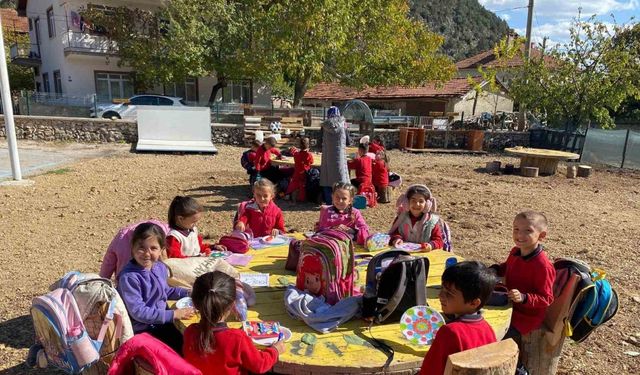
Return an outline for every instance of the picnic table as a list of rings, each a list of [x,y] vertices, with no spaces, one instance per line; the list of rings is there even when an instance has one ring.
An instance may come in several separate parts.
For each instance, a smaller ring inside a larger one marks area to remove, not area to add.
[[[522,147],[514,147],[512,148],[504,148],[507,153],[520,156],[520,167],[537,167],[540,175],[553,175],[556,173],[558,164],[560,160],[573,160],[581,158],[579,154],[572,153],[554,150]]]
[[[284,267],[288,251],[288,245],[281,245],[258,250],[251,249],[248,253],[254,257],[247,266],[238,268],[241,273],[268,273],[270,287],[255,288],[258,303],[248,309],[248,320],[277,321],[292,331],[292,337],[286,344],[286,352],[282,354],[273,369],[275,373],[290,374],[323,374],[332,373],[367,374],[380,373],[387,358],[385,354],[372,346],[368,340],[368,323],[354,318],[331,333],[320,334],[300,320],[295,320],[286,313],[283,300],[287,283],[295,284],[296,276],[294,272],[286,271]],[[375,338],[383,340],[395,350],[395,357],[384,373],[407,373],[419,368],[429,347],[413,345],[402,336],[397,320],[373,325],[371,331]],[[427,283],[427,299],[430,306],[441,312],[441,307],[438,297],[440,281],[446,259],[454,255],[441,250],[435,250],[428,253],[415,253],[428,257],[430,266]],[[509,327],[511,316],[511,305],[499,307],[485,307],[482,314],[494,330],[498,339],[503,337]],[[191,324],[198,322],[200,317],[196,316],[191,319],[176,322],[179,329],[183,330]],[[307,345],[300,340],[304,334],[314,334],[317,340],[314,345]],[[359,276],[358,285],[364,285],[366,266],[358,266]],[[228,322],[231,328],[241,328],[241,322]],[[294,234],[297,239],[305,238],[300,234]],[[366,252],[360,247],[356,254]]]
[[[294,167],[294,161],[293,157],[283,157],[283,159],[272,158],[271,162],[272,165],[289,167]],[[313,168],[321,168],[322,154],[320,153],[313,153],[314,161],[312,165]],[[352,154],[356,154],[358,148],[346,147],[347,158],[350,159]]]

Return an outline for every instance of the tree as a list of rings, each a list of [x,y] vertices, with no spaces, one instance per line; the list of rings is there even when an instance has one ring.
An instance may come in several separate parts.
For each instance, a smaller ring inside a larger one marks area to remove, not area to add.
[[[13,30],[13,28],[3,26],[3,30],[6,60],[10,84],[12,91],[16,92],[22,90],[34,90],[34,74],[32,68],[18,65],[11,63],[10,54],[10,49],[12,44],[17,42],[19,45],[28,46],[30,42],[27,34],[18,33]]]
[[[307,89],[315,83],[332,81],[355,87],[386,85],[418,85],[435,80],[447,80],[454,74],[454,67],[450,59],[438,51],[444,39],[429,31],[424,23],[409,18],[407,0],[369,0],[355,1],[333,0],[284,0],[276,2],[264,2],[264,14],[258,18],[259,26],[256,30],[256,47],[263,51],[261,55],[270,55],[275,58],[271,62],[273,70],[290,78],[294,89],[294,106],[298,106]]]
[[[260,57],[253,54],[251,48],[251,25],[255,23],[252,19],[255,14],[251,1],[213,0],[173,0],[154,11],[119,7],[107,12],[101,9],[89,7],[80,13],[94,25],[98,25],[107,32],[107,36],[116,43],[121,65],[128,65],[135,69],[137,81],[147,85],[172,82],[191,76],[205,76],[216,74],[217,82],[212,89],[209,100],[209,105],[213,105],[218,90],[226,86],[228,80],[243,78],[261,78],[266,73]]]
[[[624,25],[613,25],[610,31],[605,24],[591,17],[585,21],[575,20],[570,31],[570,39],[567,43],[555,46],[533,57],[521,67],[513,68],[505,68],[510,74],[509,90],[514,100],[525,104],[527,108],[542,113],[546,113],[549,124],[557,127],[564,126],[566,130],[571,131],[594,122],[605,128],[614,127],[609,110],[615,111],[627,97],[640,97],[640,89],[638,74],[638,40],[631,43],[616,43],[615,36],[626,30]]]

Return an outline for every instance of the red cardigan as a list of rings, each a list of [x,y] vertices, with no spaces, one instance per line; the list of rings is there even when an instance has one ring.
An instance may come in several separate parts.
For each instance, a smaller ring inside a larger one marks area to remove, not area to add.
[[[433,342],[425,357],[419,375],[443,375],[447,361],[448,355],[471,349],[496,342],[496,337],[494,332],[490,325],[478,313],[463,316],[450,323],[443,326],[439,329]]]
[[[277,148],[273,147],[267,150],[263,144],[257,149],[254,163],[256,171],[261,172],[259,171],[265,170],[271,167],[271,156],[272,154],[279,158],[281,152]]]
[[[265,208],[263,212],[253,200],[246,203],[244,209],[239,215],[238,220],[244,223],[246,227],[252,231],[255,237],[259,237],[266,236],[271,234],[272,229],[277,229],[282,233],[286,233],[283,215],[281,210],[272,200]]]
[[[247,335],[240,329],[223,328],[214,332],[215,342],[215,350],[211,353],[201,354],[197,348],[201,326],[197,323],[189,326],[184,333],[183,351],[185,360],[201,371],[203,375],[220,375],[233,374],[264,373],[273,367],[278,360],[278,351],[273,348],[267,348],[263,350],[258,350]]]
[[[374,141],[369,144],[368,152],[375,154],[377,154],[378,151],[382,151],[386,149],[380,144],[376,143],[376,141]]]
[[[356,179],[362,184],[372,184],[372,159],[367,156],[361,156],[348,162],[348,169],[354,169],[356,173]]]
[[[170,258],[187,258],[187,256],[182,253],[182,246],[178,239],[173,236],[166,236],[166,246],[167,256]],[[208,244],[204,244],[202,236],[198,235],[198,241],[201,255],[207,255],[207,256],[211,254],[211,246]]]
[[[385,162],[379,159],[373,161],[372,168],[372,182],[375,187],[386,188],[389,184],[389,176],[388,169]]]
[[[545,251],[539,246],[534,252],[525,257],[520,255],[520,248],[514,247],[511,251],[506,262],[491,267],[497,269],[497,275],[505,278],[504,283],[509,290],[516,289],[523,294],[525,299],[523,303],[514,303],[511,324],[521,335],[525,335],[540,327],[544,319],[547,307],[554,301],[553,284],[555,280],[556,272]]]

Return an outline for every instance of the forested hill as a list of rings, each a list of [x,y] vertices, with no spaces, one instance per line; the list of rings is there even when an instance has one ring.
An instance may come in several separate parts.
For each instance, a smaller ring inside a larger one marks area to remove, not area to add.
[[[494,47],[497,42],[508,33],[509,27],[506,22],[479,4],[477,0],[410,0],[412,16],[425,21],[429,26],[431,30],[445,36],[445,41],[443,47],[445,53],[457,61]]]

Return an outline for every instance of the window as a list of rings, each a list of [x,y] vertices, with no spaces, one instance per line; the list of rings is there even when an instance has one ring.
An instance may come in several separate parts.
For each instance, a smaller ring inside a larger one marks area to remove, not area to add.
[[[178,82],[164,85],[164,95],[182,98],[186,102],[197,104],[198,102],[198,92],[197,79],[193,77],[187,79],[183,82]]]
[[[158,96],[152,95],[142,95],[131,99],[130,102],[134,105],[154,105],[171,106],[175,103],[170,99]]]
[[[34,21],[35,36],[36,40],[36,43],[39,47],[40,43],[40,19],[38,18],[37,17]]]
[[[50,91],[50,85],[48,73],[44,73],[42,76],[43,82],[43,91],[49,93]]]
[[[55,93],[60,94],[62,94],[62,87],[61,78],[61,74],[59,70],[57,70],[53,72],[54,87]]]
[[[99,102],[109,102],[116,98],[121,99],[128,98],[134,95],[134,86],[133,79],[130,73],[97,72],[95,72],[96,86],[96,93]]]
[[[228,81],[227,87],[223,88],[222,93],[222,98],[224,103],[252,103],[253,99],[252,94],[251,81],[247,80],[242,81]]]
[[[29,31],[32,31],[33,29],[33,19],[29,18],[28,21],[29,27]]]
[[[50,7],[46,12],[47,17],[48,31],[49,37],[51,38],[55,37],[55,19],[53,9],[53,7]]]

